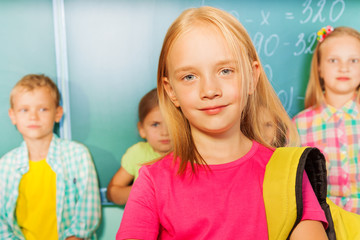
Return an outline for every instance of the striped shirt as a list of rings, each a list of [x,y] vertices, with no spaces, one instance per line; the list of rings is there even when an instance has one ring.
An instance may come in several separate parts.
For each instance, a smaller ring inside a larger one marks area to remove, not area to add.
[[[66,140],[63,140],[54,135],[52,139],[46,159],[51,168],[56,174],[56,210],[58,235],[59,239],[65,239],[70,236],[75,236],[86,239],[96,239],[95,231],[100,222],[101,209],[97,177],[91,157],[86,147],[81,144]],[[0,159],[0,239],[25,239],[16,221],[15,212],[16,204],[19,192],[19,186],[21,178],[29,169],[28,151],[24,141],[21,146],[9,152]]]
[[[358,161],[359,157],[360,139],[360,115],[358,107],[354,99],[347,102],[342,108],[338,109],[325,104],[316,109],[312,108],[306,109],[295,116],[293,120],[296,124],[300,137],[302,146],[318,147],[326,157],[328,178],[328,197],[338,205],[346,210],[360,214],[360,165]]]

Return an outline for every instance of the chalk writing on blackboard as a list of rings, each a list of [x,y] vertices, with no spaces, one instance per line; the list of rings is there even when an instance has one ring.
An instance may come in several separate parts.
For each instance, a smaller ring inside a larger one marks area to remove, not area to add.
[[[317,33],[313,32],[307,34],[303,32],[298,33],[295,41],[287,40],[283,42],[279,34],[273,33],[265,36],[263,32],[256,32],[252,39],[255,47],[259,55],[263,55],[267,57],[270,57],[274,55],[278,48],[282,46],[289,47],[294,46],[293,55],[296,57],[305,54],[313,54],[316,43]],[[343,14],[345,9],[345,0],[335,0],[331,1],[321,0],[316,1],[310,0],[305,0],[302,5],[299,23],[301,24],[312,23],[329,21],[334,22],[338,21]],[[286,89],[280,89],[277,93],[284,106],[285,110],[289,112],[292,108],[294,98],[298,99],[303,97],[298,96],[294,96],[294,86],[291,86]],[[260,10],[260,15],[262,19],[260,25],[270,25],[269,21],[270,13],[269,11]],[[264,64],[264,69],[270,81],[273,82],[273,71],[270,63]],[[300,16],[292,11],[286,11],[284,15],[286,20],[292,21],[297,20],[295,16]],[[239,14],[234,10],[235,15],[238,19]]]
[[[316,5],[318,7],[313,9],[312,4],[312,0],[306,0],[303,4],[304,9],[303,7],[302,13],[306,18],[300,21],[301,24],[304,24],[310,21],[310,20],[314,23],[318,21],[323,22],[325,22],[327,19],[324,13],[324,10],[326,6],[326,0],[319,0]],[[328,18],[331,22],[335,22],[340,18],[343,13],[345,9],[345,4],[344,0],[334,0],[331,5],[329,11]]]
[[[292,12],[286,12],[285,15],[285,19],[290,20],[296,19],[295,18]]]
[[[289,53],[296,58],[305,55],[312,55],[314,51],[317,41],[317,32],[304,32],[300,30],[294,33],[293,37],[284,37],[283,32],[276,32],[280,28],[275,28],[275,32],[268,32],[265,30],[260,30],[260,27],[269,29],[274,18],[281,16],[286,21],[291,22],[292,29],[304,29],[299,26],[310,24],[319,23],[328,24],[333,23],[339,20],[342,16],[346,7],[345,0],[305,0],[299,3],[295,11],[285,8],[283,14],[279,14],[273,15],[269,9],[260,9],[256,15],[252,14],[246,17],[246,13],[239,14],[236,8],[229,12],[240,21],[246,24],[257,25],[256,32],[251,36],[254,45],[259,56],[264,56],[266,60],[263,64],[264,70],[270,82],[275,85],[279,86],[273,78],[274,74],[272,66],[271,56],[276,58],[276,53],[284,48],[290,49]],[[293,107],[297,100],[304,98],[298,94],[295,86],[285,84],[282,88],[277,89],[277,93],[284,106],[285,110],[289,112]],[[206,0],[201,0],[202,5],[206,5]]]
[[[264,47],[264,51],[263,52],[265,55],[265,56],[269,57],[273,55],[278,47],[280,42],[280,39],[278,35],[276,34],[272,34],[264,40],[264,34],[260,32],[258,32],[254,35],[253,40],[253,42],[258,54],[261,54],[262,52],[262,47]]]
[[[270,15],[270,12],[266,12],[266,14],[262,9],[261,11],[262,21],[260,25],[264,25],[265,24],[269,25],[268,19]]]
[[[295,45],[298,50],[298,51],[293,52],[294,56],[298,56],[304,53],[307,54],[312,54],[313,52],[314,46],[316,43],[317,35],[315,31],[308,36],[306,40],[303,38],[305,38],[305,34],[304,33],[300,33],[298,36],[298,40]],[[308,43],[310,44],[307,44]]]

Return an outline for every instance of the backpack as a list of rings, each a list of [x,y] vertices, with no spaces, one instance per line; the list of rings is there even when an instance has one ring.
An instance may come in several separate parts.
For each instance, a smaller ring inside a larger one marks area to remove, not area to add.
[[[266,167],[263,186],[263,193],[270,240],[288,239],[294,229],[301,220],[303,207],[302,204],[302,184],[303,172],[305,169],[316,196],[324,212],[328,222],[328,227],[326,230],[327,235],[330,240],[347,240],[360,239],[360,215],[346,211],[327,198],[327,185],[326,164],[324,156],[317,148],[303,147],[283,147],[275,150]]]

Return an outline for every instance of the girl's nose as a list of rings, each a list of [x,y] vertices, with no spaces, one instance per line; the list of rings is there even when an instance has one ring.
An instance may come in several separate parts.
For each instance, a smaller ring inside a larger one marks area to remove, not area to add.
[[[200,84],[201,84],[200,94],[202,99],[213,99],[221,96],[222,94],[221,88],[219,83],[215,77],[205,77],[207,78],[203,78]]]
[[[347,62],[341,62],[340,65],[340,69],[339,67],[340,72],[348,72],[349,70],[349,66]]]
[[[161,124],[161,135],[166,136],[168,136],[169,135],[167,126],[165,125],[167,124]]]

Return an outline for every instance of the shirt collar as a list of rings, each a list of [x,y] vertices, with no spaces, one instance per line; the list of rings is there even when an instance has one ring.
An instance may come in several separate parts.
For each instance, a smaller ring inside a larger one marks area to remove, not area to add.
[[[353,98],[344,104],[340,109],[336,109],[335,107],[328,105],[325,103],[322,104],[320,108],[321,113],[324,120],[327,121],[336,113],[338,112],[342,112],[348,114],[351,118],[355,119],[359,115],[359,111],[358,107],[356,103],[356,98]]]
[[[15,165],[17,169],[23,173],[27,172],[29,167],[28,150],[25,142],[23,141],[20,146],[16,151],[17,151],[17,154],[15,156]]]
[[[17,169],[21,169],[24,173],[28,171],[29,167],[29,163],[28,150],[26,143],[23,141],[20,146],[18,150],[18,154],[15,161],[16,161],[16,163]],[[47,161],[49,161],[49,158],[52,162],[53,160],[52,156],[54,155],[53,150],[55,147],[55,140],[56,142],[58,138],[54,132],[50,145],[49,150],[49,152],[47,157]]]

